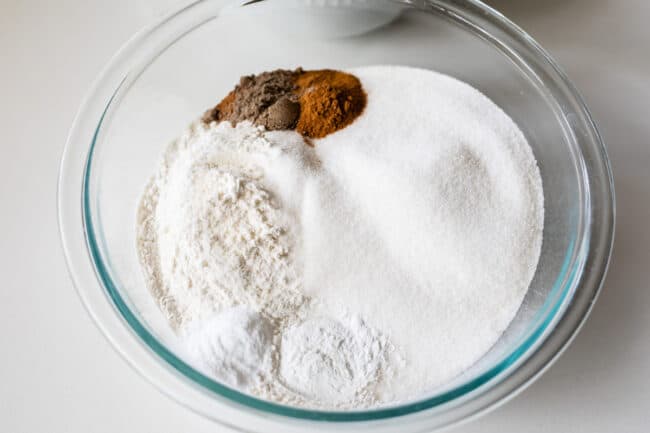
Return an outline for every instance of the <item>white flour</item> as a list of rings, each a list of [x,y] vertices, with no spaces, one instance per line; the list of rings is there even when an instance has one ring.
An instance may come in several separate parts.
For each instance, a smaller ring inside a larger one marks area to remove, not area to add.
[[[258,181],[263,175],[261,169],[255,162],[257,158],[280,159],[280,150],[263,137],[259,129],[245,124],[233,128],[225,123],[211,128],[196,124],[169,148],[158,173],[149,185],[139,212],[139,250],[150,285],[172,324],[177,328],[192,321],[202,321],[225,308],[243,304],[277,319],[289,317],[298,310],[303,301],[290,247],[293,243],[289,217],[279,209],[272,196]]]
[[[429,71],[397,67],[370,67],[354,70],[369,96],[364,113],[348,127],[306,146],[294,132],[265,132],[249,124],[195,125],[171,146],[143,198],[139,213],[139,252],[149,287],[173,325],[184,339],[195,365],[225,382],[265,398],[294,405],[322,408],[361,408],[416,398],[462,373],[490,349],[515,316],[534,273],[542,244],[543,198],[540,174],[530,147],[516,125],[488,99],[464,83]]]

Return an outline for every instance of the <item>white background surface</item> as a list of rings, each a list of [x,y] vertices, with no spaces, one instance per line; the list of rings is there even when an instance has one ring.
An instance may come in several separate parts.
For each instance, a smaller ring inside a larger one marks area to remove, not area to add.
[[[55,194],[58,163],[68,130],[84,92],[115,50],[136,30],[180,1],[173,0],[0,0],[0,243],[0,433],[37,432],[223,432],[227,431],[175,404],[138,376],[112,349],[89,319],[74,291],[66,271],[58,237]],[[453,430],[460,433],[557,432],[648,432],[650,421],[650,231],[650,97],[650,2],[641,0],[493,0],[493,4],[534,36],[560,63],[585,96],[609,149],[615,175],[618,203],[617,236],[613,261],[602,295],[581,334],[551,370],[518,397],[489,415]]]

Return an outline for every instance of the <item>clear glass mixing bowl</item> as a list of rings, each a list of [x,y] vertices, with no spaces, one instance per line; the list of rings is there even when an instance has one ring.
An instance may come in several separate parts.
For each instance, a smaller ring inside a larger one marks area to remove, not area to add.
[[[475,0],[394,1],[330,0],[268,0],[245,6],[222,7],[223,2],[204,0],[192,4],[135,36],[111,61],[86,98],[71,131],[61,164],[58,204],[61,234],[68,265],[78,292],[98,326],[127,361],[165,393],[190,408],[221,423],[254,432],[343,431],[427,431],[468,418],[512,396],[541,373],[571,340],[592,306],[605,273],[613,239],[614,204],[612,179],[606,154],[593,122],[579,95],[548,55],[524,32],[495,11]],[[135,210],[144,187],[167,143],[182,131],[187,124],[227,93],[241,75],[279,68],[345,68],[373,64],[401,64],[433,69],[466,81],[491,98],[516,121],[529,140],[538,161],[544,184],[546,211],[544,240],[539,267],[519,313],[497,344],[479,362],[447,386],[406,404],[365,411],[325,412],[278,405],[243,394],[197,372],[182,359],[175,339],[144,285],[135,250]]]

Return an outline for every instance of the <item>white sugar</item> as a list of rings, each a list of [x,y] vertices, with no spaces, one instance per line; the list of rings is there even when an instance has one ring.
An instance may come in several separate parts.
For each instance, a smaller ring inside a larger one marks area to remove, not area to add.
[[[431,389],[450,380],[477,361],[497,340],[517,312],[535,271],[541,248],[543,221],[543,198],[540,174],[528,143],[513,121],[490,100],[466,84],[446,76],[422,70],[399,67],[368,67],[352,71],[360,78],[368,94],[368,105],[362,116],[350,126],[315,143],[325,179],[307,186],[302,212],[303,238],[306,268],[303,284],[306,292],[336,311],[344,309],[360,314],[369,324],[383,331],[402,352],[408,364],[385,390],[398,399],[411,398],[416,390]]]

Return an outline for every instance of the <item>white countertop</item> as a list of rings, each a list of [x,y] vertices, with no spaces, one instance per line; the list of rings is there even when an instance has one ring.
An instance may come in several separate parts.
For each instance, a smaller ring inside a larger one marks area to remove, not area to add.
[[[136,374],[114,351],[93,324],[78,299],[65,269],[56,222],[56,183],[59,159],[68,129],[85,91],[111,55],[132,33],[180,0],[0,0],[0,126],[5,138],[0,141],[0,274],[2,281],[0,292],[0,431],[9,433],[30,432],[224,432],[228,431],[177,405]],[[587,323],[571,347],[545,375],[515,399],[490,414],[452,430],[459,433],[558,432],[647,432],[650,422],[650,233],[647,229],[650,212],[650,2],[643,0],[494,0],[490,2],[534,36],[556,58],[586,98],[608,146],[616,180],[618,221],[614,256],[604,290]]]

